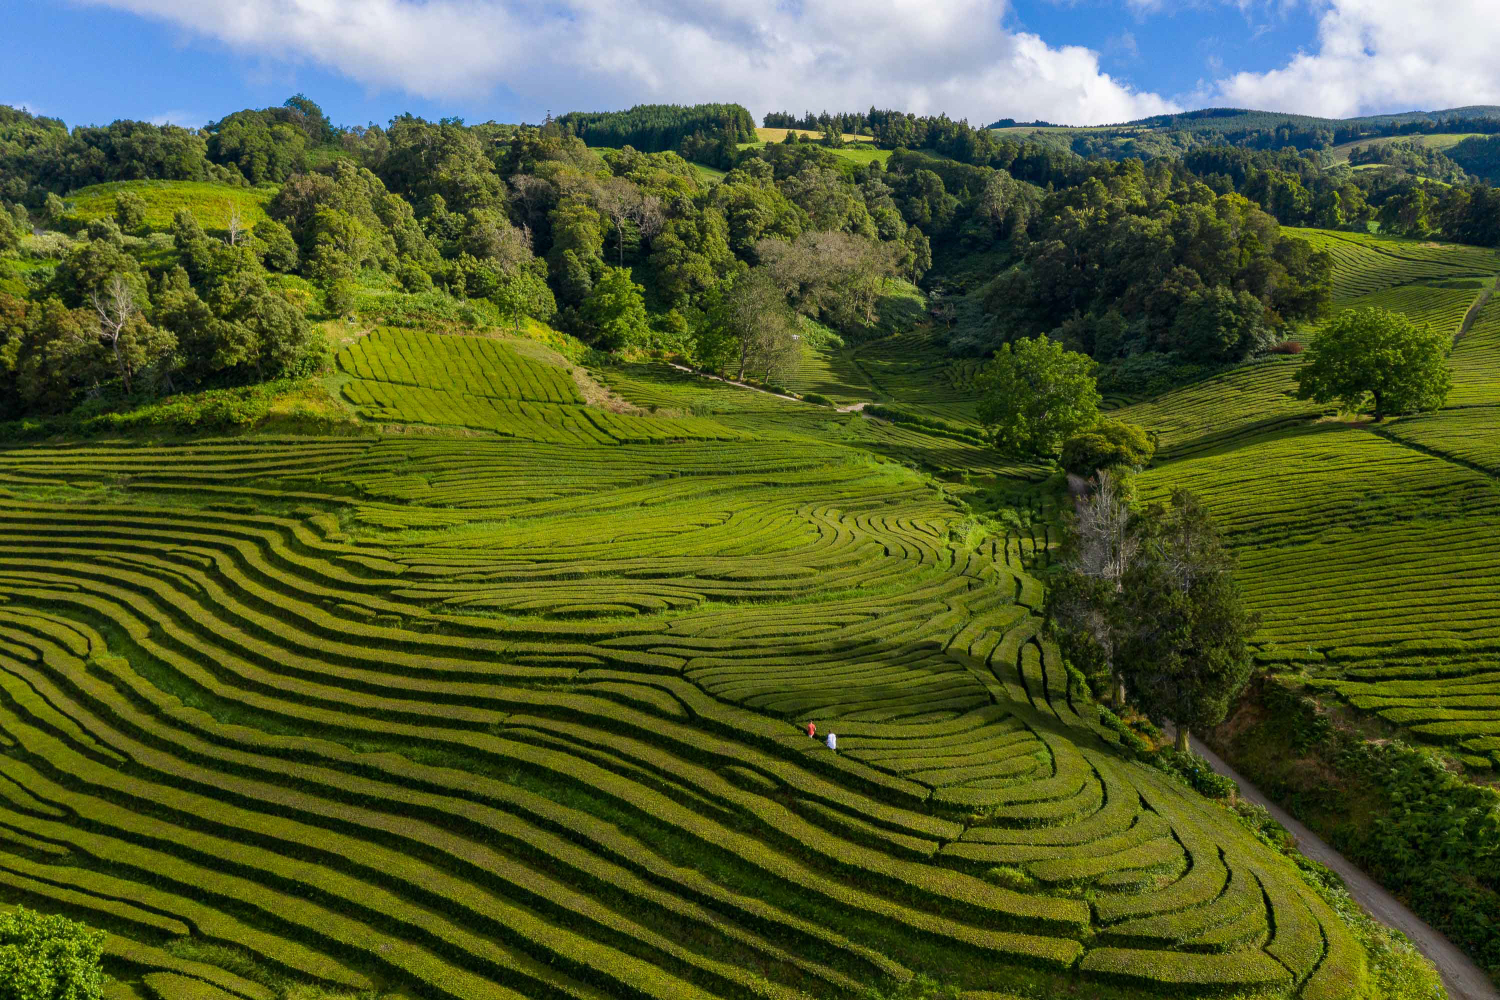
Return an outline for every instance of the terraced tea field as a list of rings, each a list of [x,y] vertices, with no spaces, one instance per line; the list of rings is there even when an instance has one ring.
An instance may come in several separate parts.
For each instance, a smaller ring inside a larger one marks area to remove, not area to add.
[[[1329,253],[1334,259],[1334,295],[1338,302],[1401,285],[1493,277],[1500,269],[1500,254],[1493,250],[1405,238],[1327,230],[1286,228],[1284,232],[1306,240],[1318,250]]]
[[[104,926],[122,998],[277,1000],[295,983],[405,997],[851,998],[925,974],[981,997],[1222,995],[1341,997],[1364,976],[1364,955],[1341,921],[1289,865],[1214,804],[1121,753],[1039,633],[1040,586],[1022,565],[1036,538],[974,532],[964,511],[924,477],[837,440],[856,416],[699,381],[699,390],[738,439],[565,440],[532,436],[530,422],[496,405],[496,430],[15,447],[0,455],[0,896]],[[354,384],[398,394],[378,416],[447,424],[414,402],[422,392],[474,413],[480,402],[569,410],[568,384],[504,342],[422,341],[385,331],[340,357]],[[669,369],[615,372],[622,395],[686,393]],[[440,351],[467,357],[447,382],[432,374]],[[805,735],[807,722],[838,735],[837,751]],[[672,428],[697,419],[647,415],[635,420]]]
[[[1455,385],[1446,410],[1387,422],[1380,427],[1316,422],[1321,409],[1294,399],[1297,357],[1253,365],[1124,409],[1123,414],[1163,433],[1162,461],[1141,478],[1144,495],[1160,496],[1181,485],[1203,495],[1240,552],[1242,572],[1252,603],[1263,614],[1261,660],[1306,668],[1323,687],[1425,739],[1440,743],[1481,773],[1499,764],[1500,674],[1500,437],[1500,305],[1491,294],[1500,267],[1490,251],[1312,231],[1313,240],[1339,260],[1340,308],[1376,304],[1452,332],[1457,340],[1449,362]]]
[[[353,343],[337,356],[338,367],[353,377],[342,386],[342,394],[364,418],[374,421],[476,429],[528,440],[580,444],[612,444],[676,439],[733,440],[747,435],[697,417],[647,418],[587,406],[568,366],[559,358],[545,360],[545,351],[533,342],[515,341],[507,343],[484,337],[433,334],[401,329],[381,329]],[[522,350],[542,355],[544,361],[526,356]]]

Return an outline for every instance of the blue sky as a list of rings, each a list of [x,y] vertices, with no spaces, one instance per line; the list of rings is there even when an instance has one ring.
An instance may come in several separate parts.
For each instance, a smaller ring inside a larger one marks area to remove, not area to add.
[[[718,0],[48,0],[0,0],[0,100],[81,125],[131,117],[199,125],[240,108],[267,106],[301,90],[320,102],[338,124],[383,123],[396,113],[534,122],[547,111],[617,108],[643,101],[740,101],[753,111],[858,108],[876,104],[985,121],[1007,116],[1095,125],[1175,109],[1227,104],[1334,116],[1500,102],[1494,0],[1445,0],[1441,20],[1407,0],[793,0],[764,4]]]

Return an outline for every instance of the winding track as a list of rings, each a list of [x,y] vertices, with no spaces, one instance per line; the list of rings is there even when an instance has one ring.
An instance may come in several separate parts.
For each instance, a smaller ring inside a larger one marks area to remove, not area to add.
[[[1242,797],[1262,806],[1296,838],[1298,848],[1303,854],[1336,872],[1342,878],[1352,897],[1377,920],[1404,933],[1438,969],[1451,1000],[1500,1000],[1500,992],[1477,964],[1443,935],[1430,926],[1355,865],[1280,807],[1196,738],[1190,738],[1191,749],[1206,760],[1215,771],[1234,780],[1239,786]]]

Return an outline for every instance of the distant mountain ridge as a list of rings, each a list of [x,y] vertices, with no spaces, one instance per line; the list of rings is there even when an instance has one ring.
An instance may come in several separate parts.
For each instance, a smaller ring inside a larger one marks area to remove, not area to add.
[[[1268,127],[1281,124],[1291,124],[1297,127],[1334,127],[1360,124],[1375,126],[1422,121],[1435,122],[1449,120],[1500,118],[1500,105],[1474,105],[1437,111],[1418,111],[1354,117],[1341,119],[1279,112],[1232,108],[1210,108],[1174,114],[1152,116],[1124,123],[1122,127],[1135,127],[1180,129],[1190,131],[1230,131]]]

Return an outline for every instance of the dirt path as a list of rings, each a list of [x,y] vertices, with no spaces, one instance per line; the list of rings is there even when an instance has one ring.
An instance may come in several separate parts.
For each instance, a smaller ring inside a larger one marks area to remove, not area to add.
[[[1437,968],[1451,1000],[1500,1000],[1500,993],[1488,977],[1472,960],[1445,937],[1428,925],[1386,890],[1302,824],[1289,815],[1194,737],[1191,741],[1192,751],[1205,758],[1215,771],[1237,781],[1241,797],[1263,806],[1295,837],[1299,850],[1306,856],[1335,871],[1344,881],[1352,897],[1377,920],[1404,933]]]
[[[1500,275],[1497,275],[1492,285],[1481,292],[1464,316],[1458,332],[1455,337],[1455,342],[1463,339],[1471,329],[1480,312],[1500,287]]]
[[[796,397],[777,393],[741,382],[718,376],[698,371],[689,367],[669,361],[670,366],[678,370],[703,378],[716,381],[790,401],[799,402],[803,401]]]

